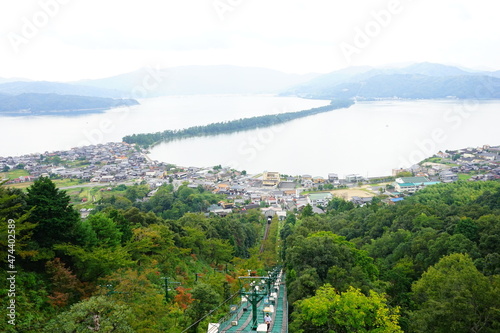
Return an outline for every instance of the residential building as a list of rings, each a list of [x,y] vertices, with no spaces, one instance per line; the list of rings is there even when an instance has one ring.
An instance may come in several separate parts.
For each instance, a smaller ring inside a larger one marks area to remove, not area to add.
[[[440,183],[439,181],[435,182],[431,181],[425,177],[401,177],[397,178],[393,184],[397,192],[414,193],[420,189],[426,186],[435,184]]]
[[[266,186],[276,186],[279,184],[280,180],[280,176],[279,172],[264,172],[263,177],[263,185]]]
[[[361,175],[357,174],[348,174],[350,175],[346,175],[346,181],[350,183],[353,183],[363,181],[364,179]]]
[[[307,197],[308,203],[312,205],[313,206],[320,205],[325,207],[332,198],[332,194],[328,192],[322,192],[320,193],[310,193]]]
[[[456,173],[449,171],[442,171],[439,175],[439,179],[443,182],[445,183],[457,181],[458,180],[458,176]]]
[[[317,184],[321,184],[325,183],[325,179],[324,178],[320,176],[317,176],[312,179],[313,181],[313,183]]]
[[[360,206],[364,206],[367,204],[372,202],[373,197],[366,197],[352,196],[351,201],[352,202],[357,205]]]
[[[330,182],[332,184],[339,184],[339,179],[338,174],[334,173],[329,173],[328,176],[328,182]]]

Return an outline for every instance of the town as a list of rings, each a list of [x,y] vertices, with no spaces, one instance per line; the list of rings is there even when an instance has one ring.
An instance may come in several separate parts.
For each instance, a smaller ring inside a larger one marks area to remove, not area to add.
[[[357,174],[350,174],[341,179],[335,172],[324,176],[303,175],[291,176],[269,171],[251,175],[244,171],[239,171],[223,167],[219,165],[207,168],[195,167],[183,167],[151,160],[144,151],[134,144],[120,143],[116,142],[75,148],[65,151],[46,152],[42,154],[32,154],[15,157],[0,157],[0,170],[6,184],[17,187],[25,188],[39,177],[72,181],[58,186],[63,189],[88,187],[108,191],[117,186],[139,184],[148,185],[150,192],[144,197],[136,200],[146,200],[155,194],[159,187],[165,184],[171,184],[176,188],[182,185],[195,188],[201,187],[205,190],[225,196],[225,200],[210,206],[206,212],[224,216],[236,210],[260,209],[268,216],[277,216],[282,219],[286,217],[286,211],[299,211],[309,204],[315,213],[323,213],[332,197],[338,197],[360,206],[368,204],[376,197],[388,204],[393,204],[427,186],[461,180],[472,181],[500,180],[500,146],[487,146],[441,152],[407,169],[394,169],[391,176],[367,179]],[[84,196],[73,202],[83,217],[88,216],[97,198]],[[23,171],[18,174],[12,171]]]

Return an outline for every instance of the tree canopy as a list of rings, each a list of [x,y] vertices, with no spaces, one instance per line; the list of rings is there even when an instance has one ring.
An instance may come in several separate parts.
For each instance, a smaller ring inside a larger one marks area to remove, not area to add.
[[[141,197],[147,193],[143,184],[128,186],[111,198],[100,200],[88,218],[81,219],[68,200],[68,195],[47,178],[40,178],[26,193],[0,185],[0,242],[6,246],[9,220],[16,221],[16,303],[22,314],[14,329],[25,332],[64,331],[66,326],[76,332],[89,327],[110,330],[178,333],[189,327],[198,333],[205,331],[207,321],[215,322],[228,311],[228,304],[220,304],[239,290],[238,277],[249,273],[263,274],[277,264],[282,264],[285,272],[292,332],[499,332],[500,231],[499,182],[461,182],[430,186],[391,206],[378,201],[363,207],[356,207],[340,199],[332,200],[325,214],[288,214],[284,222],[274,218],[270,225],[259,210],[240,211],[223,217],[203,213],[208,206],[225,198],[200,188],[164,185],[148,200]],[[0,331],[14,332],[10,326],[0,321]],[[7,299],[3,288],[1,302]],[[268,238],[262,241],[267,226]],[[8,278],[3,270],[0,279]]]
[[[70,198],[65,192],[58,189],[52,181],[47,177],[41,177],[34,182],[28,189],[26,199],[27,209],[31,211],[29,221],[37,224],[34,230],[33,239],[38,243],[40,247],[50,247],[54,244],[74,242],[76,238],[76,227],[79,221],[79,214],[70,204]]]
[[[387,304],[386,298],[374,291],[370,291],[368,296],[364,295],[360,290],[350,287],[345,292],[338,292],[330,284],[325,284],[317,290],[315,295],[297,302],[296,305],[297,310],[294,314],[294,321],[292,327],[293,331],[301,333],[312,332],[322,333],[327,332],[368,332],[403,333],[398,323],[399,317],[397,308],[390,308]]]
[[[500,328],[500,314],[498,310],[500,306],[500,276],[487,277],[477,270],[471,258],[467,255],[457,253],[441,258],[438,263],[430,267],[412,287],[415,301],[420,307],[411,314],[412,326],[416,332],[497,332]]]

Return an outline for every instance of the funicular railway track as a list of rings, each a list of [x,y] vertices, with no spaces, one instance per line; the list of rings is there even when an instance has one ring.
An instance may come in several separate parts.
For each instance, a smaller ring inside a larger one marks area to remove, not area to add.
[[[263,287],[264,282],[259,285],[255,284],[246,292],[242,292],[242,298],[241,302],[234,311],[214,325],[212,330],[208,329],[207,333],[223,333],[238,332],[242,333],[259,332],[266,332],[267,328],[264,322],[265,313],[269,313],[272,319],[269,333],[288,333],[288,316],[286,296],[286,287],[284,283],[284,276],[282,270],[276,270],[270,275],[274,275],[274,279],[272,276],[264,277],[242,277],[247,279],[256,281],[265,279],[270,287]]]
[[[208,333],[255,332],[288,333],[288,309],[286,288],[283,271],[279,267],[275,267],[267,276],[243,276],[239,277],[242,287],[240,291],[241,299],[241,303],[231,306],[232,311],[217,323],[212,323],[207,332]],[[261,254],[264,250],[264,243],[268,239],[273,217],[267,217],[267,221],[260,249]],[[272,319],[271,325],[269,331],[267,331],[267,326],[264,322],[265,313],[269,313]]]
[[[264,249],[264,245],[266,240],[267,240],[269,235],[269,231],[271,226],[272,221],[272,217],[267,217],[267,221],[266,225],[263,238],[260,247],[260,253],[263,253]]]

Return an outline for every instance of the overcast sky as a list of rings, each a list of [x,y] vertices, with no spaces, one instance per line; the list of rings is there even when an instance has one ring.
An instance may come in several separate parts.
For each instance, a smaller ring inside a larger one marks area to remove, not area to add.
[[[325,0],[111,0],[1,0],[0,5],[0,77],[20,77],[38,80],[63,81],[105,77],[135,70],[145,66],[162,67],[226,64],[265,67],[292,73],[327,72],[350,66],[429,61],[463,66],[478,69],[500,69],[500,2],[493,0],[361,0],[351,1]]]

